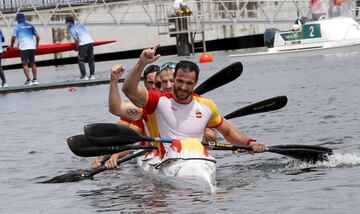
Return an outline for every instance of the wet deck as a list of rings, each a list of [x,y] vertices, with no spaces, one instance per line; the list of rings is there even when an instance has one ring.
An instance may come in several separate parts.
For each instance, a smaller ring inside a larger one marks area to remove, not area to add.
[[[17,86],[11,86],[4,88],[0,88],[0,94],[14,93],[21,92],[26,92],[44,90],[75,87],[83,87],[95,85],[108,84],[110,83],[110,79],[97,79],[93,80],[69,80],[61,82],[47,83],[41,83],[37,85],[33,85],[27,86],[23,85]],[[125,80],[123,79],[119,79],[119,82],[123,82]]]

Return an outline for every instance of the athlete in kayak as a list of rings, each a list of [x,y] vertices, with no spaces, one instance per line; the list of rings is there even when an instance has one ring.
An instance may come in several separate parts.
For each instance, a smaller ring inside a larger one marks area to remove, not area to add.
[[[118,81],[125,71],[125,68],[121,65],[114,65],[111,70],[110,88],[109,93],[108,101],[109,107],[109,111],[116,116],[120,117],[119,124],[128,126],[132,128],[142,135],[145,135],[144,123],[140,115],[140,109],[135,106],[129,102],[123,102],[120,95],[118,85]],[[144,86],[149,90],[155,88],[155,74],[161,68],[157,65],[149,65],[144,71]],[[107,168],[113,169],[117,168],[117,160],[129,154],[125,151],[111,155],[109,159],[104,163]],[[104,161],[105,156],[99,156],[96,160],[92,162],[91,167],[93,169],[100,167]],[[125,114],[134,116],[135,117],[124,116]]]
[[[137,107],[130,102],[126,102],[122,101],[121,96],[119,92],[118,83],[119,78],[124,74],[125,68],[121,65],[114,65],[111,70],[111,74],[109,96],[108,105],[109,103],[109,111],[113,114],[121,118],[119,122],[120,124],[129,126],[135,130],[140,134],[145,135],[146,133],[144,124],[146,119],[146,112],[143,111],[143,109]],[[149,65],[144,71],[144,85],[147,90],[151,90],[154,89],[150,79],[154,79],[149,75],[153,75],[160,67],[156,65]],[[121,152],[112,155],[109,160],[105,162],[105,166],[112,169],[117,168],[117,160],[122,157],[128,154],[128,152]],[[216,134],[211,129],[206,129],[204,136],[204,142],[212,141],[215,142],[216,140]],[[91,164],[91,168],[97,168],[101,166],[104,161],[105,156],[100,156]],[[157,151],[152,151],[152,155],[158,155]],[[167,80],[168,80],[168,76],[166,75],[161,76]],[[155,90],[160,90],[160,88],[155,88]],[[165,79],[159,79],[160,82]],[[173,83],[173,79],[169,82]],[[156,72],[157,75],[160,72]]]
[[[68,17],[65,19],[65,23],[67,27],[70,31],[70,33],[75,42],[78,47],[78,63],[81,75],[80,78],[82,80],[95,79],[95,66],[93,50],[93,45],[94,41],[83,25],[78,24],[80,23],[75,23],[73,17]],[[86,75],[85,60],[87,60],[89,65],[90,75],[88,78]]]
[[[174,90],[171,92],[161,92],[153,90],[147,90],[143,87],[139,85],[140,76],[142,71],[146,65],[154,62],[159,59],[160,55],[155,55],[157,48],[161,45],[157,45],[152,48],[143,50],[139,60],[135,66],[131,69],[126,78],[123,87],[124,94],[137,106],[144,109],[147,113],[148,120],[152,120],[152,129],[158,133],[151,133],[150,136],[159,136],[167,138],[182,139],[196,138],[201,140],[206,127],[218,130],[224,137],[228,141],[233,144],[240,144],[251,145],[253,152],[261,152],[265,151],[265,145],[250,138],[243,134],[233,125],[219,114],[217,106],[212,100],[196,95],[193,91],[198,79],[199,69],[195,63],[188,61],[180,61],[176,66],[174,76]]]
[[[161,83],[161,91],[166,92],[171,92],[173,89],[174,79],[173,75],[175,71],[176,62],[165,62],[160,68],[159,75]]]
[[[161,68],[157,65],[149,65],[144,71],[144,86],[148,89],[155,89],[156,75],[156,74],[160,69]]]
[[[18,23],[18,25],[14,27],[13,32],[11,39],[11,48],[14,48],[15,41],[18,40],[19,44],[20,53],[21,61],[23,69],[26,79],[25,85],[38,85],[37,74],[37,68],[35,62],[35,53],[38,48],[40,38],[34,26],[26,22],[25,15],[19,12],[16,16],[16,20]],[[32,70],[33,78],[31,81],[30,77],[29,70],[29,64]]]

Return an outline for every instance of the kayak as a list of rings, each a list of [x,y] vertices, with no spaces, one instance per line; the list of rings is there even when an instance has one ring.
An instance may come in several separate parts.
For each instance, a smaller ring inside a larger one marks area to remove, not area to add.
[[[144,173],[163,183],[169,184],[175,188],[201,190],[199,191],[214,193],[216,190],[216,180],[215,182],[216,174],[216,161],[213,157],[209,155],[207,151],[198,139],[194,138],[181,140],[174,140],[171,144],[163,145],[164,156],[159,153],[150,153],[137,158],[137,163]]]
[[[177,189],[187,189],[198,190],[204,192],[208,192],[212,194],[216,192],[216,170],[215,161],[206,160],[198,159],[191,159],[187,160],[181,159],[177,159],[169,160],[161,162],[157,156],[151,157],[147,157],[145,155],[137,158],[137,163],[140,168],[147,175],[162,183],[168,184],[173,187]]]
[[[36,55],[41,55],[50,54],[75,50],[76,46],[75,43],[57,43],[55,44],[39,44],[39,46],[37,50],[36,51]],[[5,58],[12,58],[19,57],[20,55],[20,50],[17,48],[6,48],[3,52],[2,57]],[[117,41],[115,40],[105,40],[103,41],[96,41],[93,43],[95,47],[96,46],[112,43]]]

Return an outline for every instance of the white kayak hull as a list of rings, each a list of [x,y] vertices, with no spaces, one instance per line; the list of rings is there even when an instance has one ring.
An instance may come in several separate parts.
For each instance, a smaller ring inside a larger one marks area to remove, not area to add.
[[[146,158],[144,156],[137,158],[137,163],[142,170],[148,175],[163,183],[168,184],[176,188],[185,189],[189,189],[198,190],[206,192],[215,193],[216,191],[216,166],[214,161],[199,159],[194,159],[186,160],[180,159],[172,160],[168,160],[159,164],[160,162],[158,157]]]

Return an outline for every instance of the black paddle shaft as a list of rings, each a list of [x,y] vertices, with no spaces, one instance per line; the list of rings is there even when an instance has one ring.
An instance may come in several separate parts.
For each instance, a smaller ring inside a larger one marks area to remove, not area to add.
[[[86,179],[90,179],[95,175],[107,170],[107,169],[104,165],[99,168],[94,170],[89,171],[75,172],[71,172],[66,174],[60,175],[45,181],[39,182],[37,183],[59,183],[72,182],[76,182],[81,181]],[[119,165],[132,159],[142,155],[149,151],[153,150],[151,149],[145,149],[130,155],[128,155],[122,158],[117,161],[118,165]]]
[[[130,155],[128,155],[118,160],[117,163],[119,165],[123,163],[133,159],[139,156],[143,155],[148,152],[152,150],[153,149],[145,149]],[[89,172],[90,173],[86,176],[89,177],[89,178],[106,170],[107,170],[106,166],[104,165],[99,168],[93,171]]]
[[[307,145],[290,144],[288,145],[281,145],[271,146],[267,148],[267,152],[275,153],[287,156],[303,161],[314,163],[318,161],[326,161],[328,156],[333,154],[331,149],[326,147]],[[252,151],[252,146],[242,145],[225,144],[219,143],[215,143],[213,144],[206,144],[207,147],[212,150],[241,150]]]

